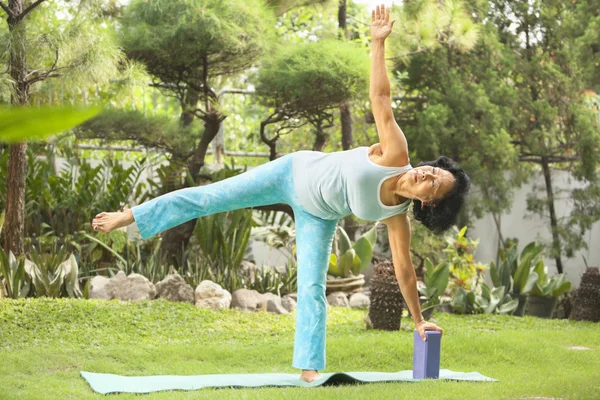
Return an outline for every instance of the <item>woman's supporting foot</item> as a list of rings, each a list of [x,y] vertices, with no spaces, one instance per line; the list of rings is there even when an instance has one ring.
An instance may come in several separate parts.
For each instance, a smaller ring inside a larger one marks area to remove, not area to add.
[[[320,379],[320,374],[315,370],[303,370],[300,379],[309,383],[314,381],[315,380]]]
[[[92,222],[92,226],[94,230],[103,232],[108,233],[118,228],[123,227],[129,225],[134,222],[134,218],[131,210],[126,210],[122,212],[101,212],[94,218]]]

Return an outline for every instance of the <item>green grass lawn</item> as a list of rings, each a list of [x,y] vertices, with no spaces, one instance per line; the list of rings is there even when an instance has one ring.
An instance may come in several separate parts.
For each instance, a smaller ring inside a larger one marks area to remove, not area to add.
[[[17,301],[2,299],[0,303],[0,399],[84,399],[105,397],[94,393],[79,374],[80,370],[127,375],[184,375],[242,373],[299,373],[291,365],[293,343],[294,315],[278,315],[267,313],[247,313],[230,310],[217,312],[159,300],[135,304],[112,301],[30,299]],[[462,372],[476,371],[500,381],[495,383],[431,381],[415,383],[389,383],[306,388],[216,389],[162,392],[141,397],[156,399],[209,398],[244,399],[286,398],[401,399],[496,399],[541,398],[600,399],[600,324],[501,316],[463,316],[436,314],[434,318],[445,330],[442,346],[441,367]],[[393,372],[412,368],[412,326],[406,318],[399,333],[365,330],[363,319],[366,311],[331,308],[328,317],[327,372],[374,371]],[[140,395],[118,394],[119,399],[139,399]],[[571,346],[587,347],[592,350],[572,350]]]

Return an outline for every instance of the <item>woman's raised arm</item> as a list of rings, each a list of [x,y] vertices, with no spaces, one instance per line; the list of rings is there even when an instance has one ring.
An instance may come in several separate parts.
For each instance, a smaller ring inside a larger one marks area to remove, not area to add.
[[[391,32],[394,22],[389,20],[390,10],[381,5],[372,12],[372,23],[371,27],[372,43],[372,59],[370,81],[370,98],[380,142],[383,158],[405,164],[409,164],[408,149],[406,138],[395,120],[392,112],[391,103],[390,83],[385,63],[385,40]]]

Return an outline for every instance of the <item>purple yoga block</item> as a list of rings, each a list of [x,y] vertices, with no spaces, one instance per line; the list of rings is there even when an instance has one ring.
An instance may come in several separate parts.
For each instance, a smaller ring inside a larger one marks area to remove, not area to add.
[[[413,379],[422,379],[431,378],[435,379],[439,378],[440,364],[441,338],[440,332],[434,331],[425,331],[427,341],[423,341],[417,330],[414,330],[414,342],[413,365]]]

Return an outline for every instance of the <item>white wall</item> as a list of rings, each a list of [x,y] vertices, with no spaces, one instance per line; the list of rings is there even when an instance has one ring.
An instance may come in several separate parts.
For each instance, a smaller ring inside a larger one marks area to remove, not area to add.
[[[534,185],[545,191],[543,178],[540,174],[537,178],[526,184],[515,193],[513,205],[511,210],[501,215],[500,222],[502,235],[505,239],[510,237],[519,238],[519,250],[532,241],[541,239],[548,244],[551,240],[551,235],[549,219],[542,220],[538,215],[533,216],[526,211],[526,202],[527,194],[533,191]],[[600,266],[600,222],[596,222],[590,231],[586,232],[584,240],[588,244],[588,248],[575,253],[573,258],[562,257],[564,271],[568,279],[572,282],[574,287],[579,286],[580,278],[586,268],[582,255],[586,259],[589,266]],[[495,259],[499,243],[499,235],[491,215],[487,215],[476,221],[470,232],[471,237],[480,239],[476,255],[476,259],[481,262],[488,263]],[[571,178],[567,172],[559,171],[553,173],[553,184],[555,188],[574,188],[581,187],[580,183]],[[568,216],[572,208],[567,194],[559,194],[556,203],[557,217]],[[548,267],[548,274],[551,276],[557,273],[555,258],[544,258],[545,263]]]

